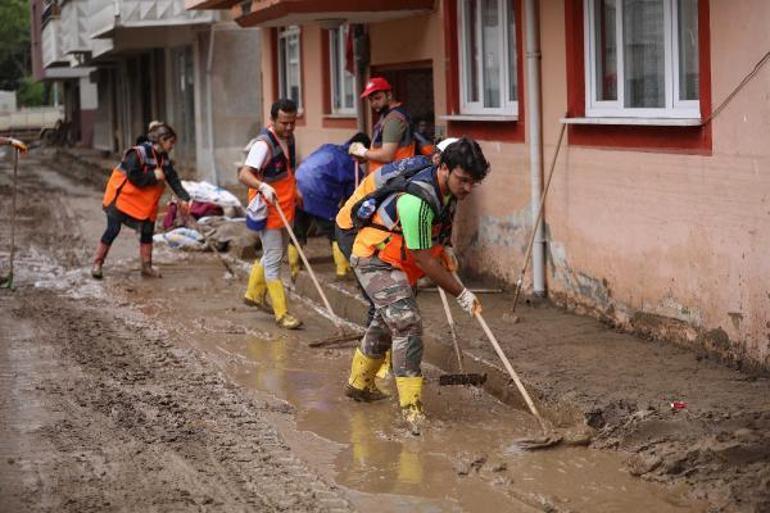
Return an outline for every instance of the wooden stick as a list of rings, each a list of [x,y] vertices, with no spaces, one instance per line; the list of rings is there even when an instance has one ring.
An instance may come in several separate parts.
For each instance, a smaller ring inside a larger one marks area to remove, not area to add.
[[[515,312],[518,302],[522,286],[525,273],[528,266],[533,248],[534,240],[536,236],[538,227],[543,215],[545,200],[549,189],[565,131],[566,124],[562,124],[560,133],[546,184],[541,196],[538,214],[534,224],[532,232],[516,285],[513,304],[511,312]]]
[[[331,305],[322,289],[318,280],[304,253],[294,232],[277,200],[273,204],[278,212],[280,217],[296,248],[305,266],[308,271],[315,286],[335,324],[340,327],[339,317],[334,312]]]
[[[464,367],[462,354],[459,347],[455,325],[446,295],[445,291],[439,286],[438,290],[448,322],[455,351],[457,356],[459,372],[464,374]]]
[[[531,413],[535,416],[544,432],[548,431],[547,424],[540,414],[530,396],[507,357],[502,350],[496,338],[487,324],[481,313],[477,312],[473,315],[479,323],[498,356],[524,399]],[[453,273],[456,280],[462,285],[462,283],[457,273]]]

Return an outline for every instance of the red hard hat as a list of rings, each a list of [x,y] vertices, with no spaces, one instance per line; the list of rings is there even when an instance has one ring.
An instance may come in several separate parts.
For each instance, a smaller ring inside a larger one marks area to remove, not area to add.
[[[367,83],[365,88],[362,94],[361,93],[361,98],[365,98],[374,93],[380,91],[390,91],[392,88],[386,79],[381,77],[372,77]]]

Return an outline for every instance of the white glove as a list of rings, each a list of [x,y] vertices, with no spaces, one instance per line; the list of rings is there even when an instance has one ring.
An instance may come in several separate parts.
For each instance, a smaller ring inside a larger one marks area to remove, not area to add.
[[[276,191],[272,186],[265,182],[261,182],[258,188],[259,191],[267,202],[271,204],[276,203]]]
[[[458,295],[456,299],[461,308],[471,316],[473,316],[477,313],[481,313],[482,308],[480,303],[478,299],[471,291],[466,288],[465,287],[459,295]]]
[[[369,149],[360,142],[354,142],[349,146],[348,153],[357,157],[362,158],[366,158],[366,153]]]

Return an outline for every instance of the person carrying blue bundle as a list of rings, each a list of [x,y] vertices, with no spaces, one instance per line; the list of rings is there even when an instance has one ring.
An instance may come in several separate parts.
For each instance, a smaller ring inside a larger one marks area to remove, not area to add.
[[[342,145],[324,144],[304,159],[297,169],[296,174],[297,186],[303,198],[303,206],[297,209],[294,225],[295,233],[301,245],[305,246],[311,225],[315,225],[317,234],[326,236],[331,244],[337,280],[343,280],[350,270],[347,259],[339,247],[335,234],[335,218],[341,206],[353,192],[357,183],[363,180],[364,173],[348,153],[349,146],[354,143],[370,145],[369,137],[363,133],[358,133]],[[299,252],[290,244],[288,251],[292,280],[296,279],[300,269]],[[358,180],[355,173],[359,173]]]

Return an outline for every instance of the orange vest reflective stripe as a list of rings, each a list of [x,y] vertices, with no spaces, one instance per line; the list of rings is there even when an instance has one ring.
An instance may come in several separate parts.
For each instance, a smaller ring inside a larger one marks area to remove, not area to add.
[[[256,141],[263,141],[269,148],[269,161],[260,171],[260,180],[270,184],[275,189],[279,204],[288,221],[292,222],[295,216],[296,198],[296,181],[294,175],[294,143],[292,138],[288,143],[288,150],[290,154],[287,158],[278,138],[272,128],[264,128],[258,136]],[[266,225],[266,229],[280,229],[284,227],[282,220],[276,208],[268,204],[268,215]],[[249,203],[259,191],[249,187],[248,192]]]
[[[397,148],[393,161],[396,161],[415,156],[415,144],[413,141],[409,146],[401,147]],[[369,163],[368,173],[370,174],[375,172],[387,163],[378,162],[371,160]]]
[[[118,210],[138,220],[146,220],[155,221],[157,217],[158,204],[165,188],[165,181],[159,181],[155,184],[139,188],[128,180],[127,172],[119,166],[114,169],[106,187],[103,199],[103,207],[107,207],[114,202]],[[154,168],[147,164],[147,157],[141,147],[135,147],[127,151],[136,151],[139,157],[141,165],[145,168],[143,172],[154,172]],[[153,161],[161,165],[156,155],[153,155]]]

